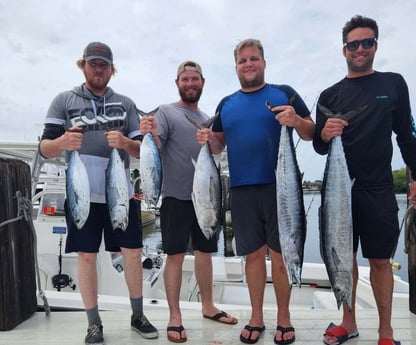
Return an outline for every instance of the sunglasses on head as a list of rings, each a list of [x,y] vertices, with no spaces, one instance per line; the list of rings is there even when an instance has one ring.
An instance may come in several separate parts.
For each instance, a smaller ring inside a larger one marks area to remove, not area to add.
[[[377,41],[377,39],[375,38],[366,38],[368,39],[349,41],[351,42],[344,43],[344,47],[346,47],[348,51],[356,51],[359,47],[360,43],[364,49],[368,49],[373,47],[373,46]]]

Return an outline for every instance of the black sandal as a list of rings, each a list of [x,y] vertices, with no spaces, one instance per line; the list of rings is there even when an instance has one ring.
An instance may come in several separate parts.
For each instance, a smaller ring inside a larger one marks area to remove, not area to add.
[[[240,336],[240,341],[247,344],[255,344],[259,339],[262,333],[265,329],[265,326],[259,327],[252,326],[248,325],[245,325],[244,329],[248,330],[250,333],[248,338],[243,337],[241,333]],[[251,339],[251,336],[253,332],[258,332],[259,334],[259,336],[255,339]]]
[[[279,325],[276,327],[276,331],[280,331],[282,339],[281,340],[277,340],[275,335],[274,339],[274,343],[278,345],[287,345],[293,343],[295,340],[295,336],[292,337],[294,338],[288,339],[283,339],[284,334],[290,332],[295,332],[295,331],[294,327],[290,326],[288,327],[284,327]]]

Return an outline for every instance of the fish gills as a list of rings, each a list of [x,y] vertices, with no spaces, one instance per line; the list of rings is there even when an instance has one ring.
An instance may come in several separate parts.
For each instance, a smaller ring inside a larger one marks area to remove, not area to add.
[[[208,143],[207,143],[202,146],[195,164],[195,169],[193,183],[192,199],[198,223],[204,235],[208,239],[214,237],[219,227],[221,210],[221,188],[219,172],[209,148]]]
[[[88,176],[86,168],[79,155],[78,151],[71,151],[70,158],[68,163],[66,181],[66,191],[68,204],[71,216],[77,228],[80,229],[84,226],[89,214],[90,206],[90,188]]]
[[[107,205],[109,212],[113,231],[119,228],[125,231],[128,225],[129,209],[129,191],[126,173],[123,162],[117,149],[113,147],[106,171],[106,191]]]
[[[306,219],[304,207],[303,194],[301,176],[297,163],[293,139],[286,126],[282,126],[281,131],[279,146],[276,180],[277,196],[277,211],[278,219],[279,237],[282,253],[288,276],[290,285],[292,285],[294,279],[300,287],[304,253],[304,247],[306,236]]]
[[[338,310],[344,301],[351,311],[353,272],[353,235],[351,203],[351,189],[352,183],[349,175],[342,142],[341,137],[337,136],[331,140],[330,146],[325,169],[323,182],[320,215],[320,235],[321,255],[326,267],[330,282],[337,302]]]
[[[148,206],[156,208],[161,193],[162,177],[162,168],[160,154],[151,132],[144,135],[140,150],[140,168],[141,184],[145,201]]]

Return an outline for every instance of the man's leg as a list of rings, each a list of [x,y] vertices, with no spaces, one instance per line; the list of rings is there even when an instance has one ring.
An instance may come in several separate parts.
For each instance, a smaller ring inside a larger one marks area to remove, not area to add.
[[[275,293],[278,307],[277,320],[277,325],[284,327],[282,328],[292,327],[289,308],[291,292],[287,272],[283,260],[282,254],[269,249],[269,252],[271,256],[272,266],[272,276]],[[281,330],[277,330],[275,336],[278,341],[282,340],[282,335],[285,340],[293,339],[295,333],[291,331],[287,331],[283,335]]]
[[[213,302],[213,291],[212,287],[213,283],[213,276],[212,257],[212,253],[206,253],[196,250],[194,251],[195,259],[195,267],[194,269],[196,278],[201,296],[202,308],[202,314],[205,316],[211,317],[216,315],[222,311],[216,307]],[[228,314],[221,317],[218,321],[227,323],[234,324],[238,321],[232,316]]]
[[[97,306],[98,284],[97,272],[96,261],[97,253],[92,253],[78,252],[78,284],[82,298],[85,309],[89,309],[93,308]]]
[[[169,318],[168,327],[172,326],[177,327],[182,326],[182,320],[180,306],[180,291],[182,279],[182,267],[184,259],[184,253],[179,253],[181,254],[167,255],[164,272],[164,281],[167,299],[170,313]],[[173,331],[168,331],[168,336],[175,339],[186,338],[186,333],[184,330],[180,333]]]
[[[351,312],[348,308],[346,303],[344,302],[342,306],[343,310],[343,316],[342,321],[340,325],[342,327],[346,330],[348,334],[353,334],[351,333],[357,332],[357,327],[355,311],[356,295],[357,286],[358,278],[358,266],[356,257],[356,253],[354,253],[353,270],[353,282],[352,293],[351,308]],[[330,344],[334,343],[338,340],[334,336],[324,335],[326,342]]]
[[[245,270],[252,310],[250,319],[248,325],[255,327],[264,327],[263,312],[264,293],[266,280],[266,276],[265,253],[266,247],[265,245],[246,256],[246,261]],[[240,334],[245,338],[249,338],[250,333],[247,329],[243,329]],[[251,335],[252,340],[256,339],[261,335],[255,330]]]
[[[391,325],[392,303],[393,286],[394,284],[393,275],[389,259],[369,259],[370,267],[370,279],[377,306],[379,317],[379,338],[393,339],[393,330]]]

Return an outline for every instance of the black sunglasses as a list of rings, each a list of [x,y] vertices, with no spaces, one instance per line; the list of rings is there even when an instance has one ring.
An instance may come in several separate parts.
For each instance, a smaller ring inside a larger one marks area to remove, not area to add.
[[[377,41],[377,39],[375,38],[366,38],[368,39],[349,41],[351,42],[344,43],[344,47],[346,47],[348,51],[356,51],[359,47],[360,43],[364,49],[368,49],[373,47],[373,46]]]

